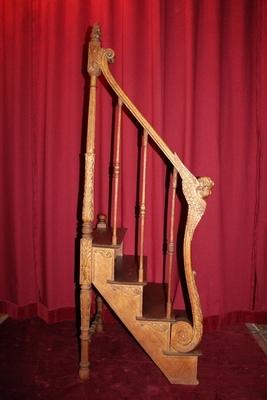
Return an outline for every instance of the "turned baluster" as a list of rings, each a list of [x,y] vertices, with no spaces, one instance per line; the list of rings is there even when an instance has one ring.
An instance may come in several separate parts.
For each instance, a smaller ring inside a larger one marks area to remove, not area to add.
[[[172,275],[173,266],[174,244],[174,226],[175,206],[175,202],[177,183],[177,171],[174,167],[173,172],[172,182],[171,201],[170,226],[169,239],[167,250],[168,256],[168,282],[167,305],[167,309],[166,316],[167,318],[171,318],[172,309],[171,298]]]
[[[103,317],[102,319],[103,313],[103,301],[101,296],[99,295],[97,295],[96,300],[96,304],[97,308],[96,317],[97,324],[96,328],[96,332],[100,333],[101,332],[103,331]]]
[[[147,157],[147,150],[148,138],[148,134],[144,129],[143,135],[142,148],[143,152],[142,159],[142,179],[141,198],[140,209],[139,213],[140,219],[140,231],[139,254],[139,273],[138,278],[139,282],[143,282],[144,278],[144,235],[145,217],[146,209],[145,205],[146,183],[146,179]]]
[[[119,186],[120,164],[120,152],[121,130],[121,122],[122,102],[120,98],[118,100],[117,123],[116,132],[115,145],[116,143],[115,155],[115,159],[113,167],[114,192],[113,207],[113,225],[112,240],[112,244],[115,245],[117,244],[117,225],[118,203],[118,190]]]

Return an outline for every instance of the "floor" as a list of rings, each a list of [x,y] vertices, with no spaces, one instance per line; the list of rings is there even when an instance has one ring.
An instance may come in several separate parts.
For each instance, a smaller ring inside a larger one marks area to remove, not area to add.
[[[82,383],[77,376],[78,360],[78,342],[75,322],[66,322],[48,325],[39,319],[19,321],[7,319],[0,326],[0,400],[7,400],[94,400],[124,399],[205,400],[267,400],[267,357],[245,325],[240,325],[218,331],[204,333],[201,349],[203,354],[199,361],[198,377],[200,382],[198,386],[187,386],[171,385],[127,331],[119,323],[107,324],[104,332],[93,336],[91,356],[91,379]]]

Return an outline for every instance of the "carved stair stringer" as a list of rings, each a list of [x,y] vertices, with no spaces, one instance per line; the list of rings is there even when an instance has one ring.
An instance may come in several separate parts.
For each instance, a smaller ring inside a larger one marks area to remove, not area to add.
[[[136,284],[132,285],[128,284],[107,283],[114,278],[114,271],[115,249],[109,248],[99,248],[95,247],[93,250],[92,275],[92,282],[98,291],[129,330],[155,363],[161,370],[171,383],[193,385],[198,384],[197,375],[197,365],[198,357],[195,353],[189,354],[181,354],[170,352],[170,332],[172,324],[170,321],[162,320],[154,320],[136,319],[142,315],[143,293],[143,284]]]

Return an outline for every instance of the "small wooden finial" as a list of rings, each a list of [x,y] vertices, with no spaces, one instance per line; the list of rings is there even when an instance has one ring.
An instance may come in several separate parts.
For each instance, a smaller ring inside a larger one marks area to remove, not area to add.
[[[105,229],[107,228],[107,224],[106,220],[107,218],[105,214],[98,214],[98,218],[97,229]]]
[[[99,24],[94,24],[94,25],[91,32],[89,45],[88,62],[87,70],[90,76],[93,77],[98,77],[101,73],[101,69],[99,63],[99,54],[100,56],[102,50],[101,47],[101,30]]]
[[[101,38],[101,31],[100,27],[98,23],[97,23],[95,24],[94,24],[92,29],[90,37],[92,41],[96,41],[100,42]]]

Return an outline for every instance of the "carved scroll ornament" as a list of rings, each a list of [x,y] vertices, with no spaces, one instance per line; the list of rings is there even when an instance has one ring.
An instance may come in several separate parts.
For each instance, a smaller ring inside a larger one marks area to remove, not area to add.
[[[189,352],[195,349],[201,340],[203,329],[203,319],[199,296],[195,281],[195,274],[192,268],[191,257],[191,245],[193,234],[205,211],[207,202],[203,199],[209,196],[214,185],[213,181],[208,177],[196,178],[185,166],[176,154],[174,154],[176,167],[182,179],[182,187],[184,195],[188,205],[188,212],[185,230],[183,247],[184,265],[185,275],[192,313],[192,322],[186,320],[178,321],[172,325],[171,332],[171,345],[176,352]]]

